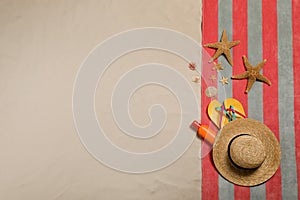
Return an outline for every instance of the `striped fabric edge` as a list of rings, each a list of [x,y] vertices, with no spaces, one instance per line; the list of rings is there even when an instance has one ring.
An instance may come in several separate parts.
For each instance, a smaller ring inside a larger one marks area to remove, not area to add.
[[[218,26],[218,22],[216,17],[218,12],[218,0],[212,0],[208,1],[204,0],[202,2],[202,44],[203,44],[218,40],[218,31],[216,31]],[[203,200],[209,199],[210,200],[218,200],[218,174],[213,165],[212,160],[211,154],[207,155],[208,156],[203,156],[202,161],[202,196],[201,194]],[[202,53],[203,62],[202,63],[201,93],[201,122],[204,124],[210,124],[210,121],[207,115],[207,107],[211,100],[210,98],[206,97],[205,92],[208,83],[204,77],[207,77],[211,75],[212,71],[205,68],[205,62],[204,53]],[[204,49],[212,56],[215,50],[208,49]],[[204,151],[205,147],[202,147],[202,151]],[[202,146],[207,144],[203,143],[202,142]]]
[[[295,150],[297,166],[297,170],[298,190],[298,197],[300,197],[300,164],[300,134],[299,136],[300,130],[300,33],[300,1],[294,0],[292,2],[292,19],[293,25],[292,25],[293,47],[293,63],[294,85],[294,110],[295,108],[294,116],[295,138]]]

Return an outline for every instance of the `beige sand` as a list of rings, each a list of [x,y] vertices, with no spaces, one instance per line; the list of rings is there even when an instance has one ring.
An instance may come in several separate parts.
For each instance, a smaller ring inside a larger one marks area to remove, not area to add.
[[[200,24],[201,9],[200,0],[170,0],[158,1],[136,0],[116,1],[112,0],[92,1],[41,1],[1,0],[0,5],[0,148],[0,199],[10,200],[15,199],[31,200],[50,199],[120,199],[124,200],[141,199],[189,199],[193,200],[200,199],[201,189],[200,185],[201,171],[198,156],[200,141],[196,140],[188,151],[173,165],[157,172],[139,175],[125,174],[106,167],[94,159],[83,147],[75,130],[72,114],[72,90],[75,77],[81,63],[93,47],[110,36],[128,29],[149,26],[165,27],[185,33],[200,42]],[[100,95],[109,96],[114,83],[120,74],[138,64],[149,62],[160,62],[174,67],[187,77],[191,77],[192,73],[184,67],[186,63],[176,56],[152,50],[136,52],[122,58],[112,65],[103,80],[106,86],[103,91],[97,91],[96,102],[100,99]],[[105,103],[96,103],[97,115],[108,113],[105,124],[107,130],[114,130],[110,137],[116,144],[129,150],[142,152],[156,149],[165,144],[174,134],[179,119],[169,116],[170,120],[162,134],[148,141],[134,140],[123,135],[115,127]],[[152,104],[156,94],[163,98],[161,103],[166,105],[166,109],[174,113],[178,112],[178,104],[168,92],[154,86],[148,86],[133,96],[135,104],[131,104],[133,118],[140,124],[147,123],[147,106]],[[149,93],[153,96],[144,101],[143,96]],[[143,99],[145,106],[140,103]]]

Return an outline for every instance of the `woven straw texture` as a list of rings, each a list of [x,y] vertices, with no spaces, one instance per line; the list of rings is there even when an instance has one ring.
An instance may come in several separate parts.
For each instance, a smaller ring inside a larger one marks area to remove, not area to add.
[[[279,167],[281,156],[280,146],[276,138],[270,129],[263,124],[255,120],[247,118],[249,119],[239,119],[227,124],[220,132],[217,137],[213,147],[213,160],[216,168],[223,177],[229,181],[238,185],[247,186],[252,186],[260,184],[271,178]]]

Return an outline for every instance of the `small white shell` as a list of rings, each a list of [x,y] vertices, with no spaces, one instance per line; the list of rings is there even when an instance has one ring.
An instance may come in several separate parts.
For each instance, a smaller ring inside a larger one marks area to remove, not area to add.
[[[205,91],[206,96],[212,98],[210,97],[215,97],[217,94],[217,88],[212,86],[209,86]]]
[[[200,78],[198,75],[193,75],[192,77],[192,81],[196,83],[199,82]]]

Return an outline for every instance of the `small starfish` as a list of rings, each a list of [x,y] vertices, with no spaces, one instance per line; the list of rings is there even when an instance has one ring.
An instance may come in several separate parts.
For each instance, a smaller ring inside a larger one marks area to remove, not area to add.
[[[196,63],[192,63],[194,62],[188,64],[190,65],[188,66],[190,70],[196,70],[196,66],[197,68]]]
[[[215,75],[211,75],[210,78],[210,79],[212,82],[216,80],[216,76]]]
[[[223,85],[228,84],[228,78],[225,78],[223,75],[222,78],[220,81]]]
[[[223,70],[225,68],[221,65],[222,63],[221,62],[217,63],[214,62],[214,66],[213,69],[217,71]]]
[[[241,58],[243,58],[243,62],[246,69],[247,70],[243,73],[235,76],[232,76],[232,79],[239,79],[237,80],[244,79],[248,79],[247,87],[245,93],[248,93],[251,89],[255,81],[259,80],[269,85],[270,87],[271,83],[270,80],[261,74],[259,73],[262,68],[265,64],[266,63],[266,59],[265,59],[260,63],[257,66],[253,67],[249,62],[246,56],[245,55]]]
[[[235,46],[239,44],[241,42],[238,40],[229,42],[226,34],[226,30],[224,29],[222,34],[221,41],[222,42],[220,42],[205,44],[204,47],[207,47],[217,49],[217,50],[213,56],[209,61],[210,62],[211,62],[216,59],[222,54],[224,54],[230,65],[232,66],[233,64],[230,52],[230,49]]]

